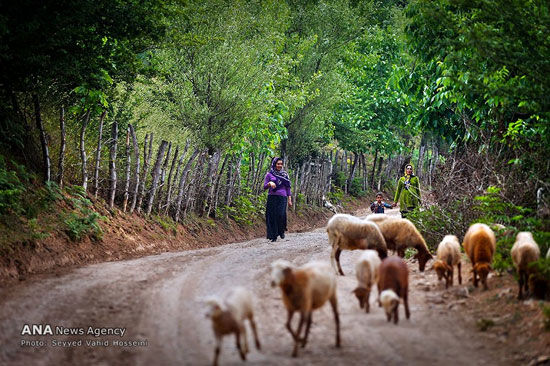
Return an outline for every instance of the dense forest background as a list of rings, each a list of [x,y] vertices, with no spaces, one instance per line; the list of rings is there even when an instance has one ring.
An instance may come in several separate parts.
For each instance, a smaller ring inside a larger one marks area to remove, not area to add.
[[[217,0],[161,1],[83,0],[43,1],[20,0],[17,4],[0,4],[0,212],[4,226],[25,225],[34,236],[47,235],[40,227],[41,212],[66,194],[76,211],[63,219],[69,233],[77,239],[81,230],[96,230],[98,217],[90,200],[104,199],[110,208],[159,215],[177,223],[189,216],[233,219],[244,224],[264,209],[263,177],[273,156],[282,156],[293,181],[297,210],[303,205],[339,204],[345,195],[361,196],[373,190],[384,190],[392,201],[393,187],[405,164],[411,162],[422,183],[423,208],[412,217],[433,247],[448,232],[461,235],[472,221],[499,223],[513,230],[533,230],[543,250],[547,249],[550,184],[550,15],[547,1],[508,0],[314,1],[225,1]],[[500,254],[503,268],[511,264],[504,248]]]

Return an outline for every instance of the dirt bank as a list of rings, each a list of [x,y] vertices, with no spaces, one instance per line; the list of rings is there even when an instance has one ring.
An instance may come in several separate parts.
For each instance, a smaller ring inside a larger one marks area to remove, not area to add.
[[[62,230],[50,232],[48,238],[28,240],[13,243],[0,252],[0,286],[8,286],[27,279],[33,275],[47,273],[62,273],[68,269],[88,264],[135,258],[158,253],[213,247],[228,243],[262,237],[265,235],[265,225],[262,217],[252,218],[252,225],[239,225],[235,221],[227,219],[216,220],[193,217],[188,217],[182,226],[160,217],[147,217],[136,214],[130,215],[117,209],[107,210],[103,201],[96,201],[93,209],[106,218],[100,222],[103,233],[101,240],[95,241],[87,237],[77,242],[72,241]],[[332,212],[327,209],[305,206],[296,212],[290,211],[288,220],[290,232],[301,232],[325,225]],[[345,210],[351,212],[364,203],[358,200],[348,204]]]

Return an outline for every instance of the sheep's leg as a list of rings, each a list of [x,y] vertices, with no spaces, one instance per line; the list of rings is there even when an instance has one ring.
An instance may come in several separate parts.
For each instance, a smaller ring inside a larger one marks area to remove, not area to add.
[[[369,302],[370,294],[370,289],[368,289],[365,295],[365,305],[366,313],[369,313],[370,311],[370,306]]]
[[[240,328],[240,330],[241,336],[243,340],[243,351],[245,354],[249,352],[249,351],[246,328],[245,329],[244,322]]]
[[[302,329],[305,319],[305,312],[301,310],[300,314],[300,318],[296,334],[296,336],[292,357],[297,357],[298,353],[298,349],[300,342],[301,341],[299,337],[302,331]]]
[[[338,267],[339,274],[343,276],[344,276],[344,274],[341,267],[340,260],[340,255],[343,249],[337,248],[335,255],[336,262]]]
[[[398,322],[398,310],[399,306],[398,305],[396,306],[395,307],[393,311],[394,323],[395,324],[399,323]]]
[[[306,346],[309,333],[312,322],[312,311],[310,311],[308,315],[307,320],[304,338],[303,338],[301,347],[303,348]]]
[[[217,335],[216,340],[216,342],[214,358],[213,365],[216,366],[218,365],[218,360],[220,352],[222,341],[222,337],[218,337]]]
[[[408,285],[407,288],[405,288],[403,295],[403,301],[405,309],[405,314],[407,319],[411,318],[410,317],[410,313],[408,301]]]
[[[475,269],[473,271],[473,279],[474,287],[478,288],[478,282],[477,273]]]
[[[451,267],[449,274],[450,272],[450,286],[453,286],[454,278],[454,270],[452,266],[451,264],[451,266],[450,269]]]
[[[240,356],[242,360],[246,360],[246,356],[245,351],[244,353],[240,340],[241,333],[238,329],[235,333],[236,343],[236,348],[238,349]]]
[[[461,263],[460,261],[457,265],[458,271],[458,278],[459,284],[462,284],[461,268]]]
[[[519,286],[519,290],[517,299],[519,300],[523,299],[523,281],[524,277],[523,275],[523,271],[519,271],[518,282]]]
[[[293,317],[294,313],[294,311],[289,310],[287,313],[287,320],[286,327],[287,329],[290,333],[295,341],[297,340],[297,336],[294,332],[291,327],[291,321]]]
[[[339,274],[338,269],[336,262],[336,253],[338,249],[339,248],[335,245],[333,245],[331,253],[331,265],[334,270],[335,270],[336,274]]]
[[[405,254],[405,249],[403,248],[398,248],[397,251],[398,256],[402,258],[404,258]]]
[[[337,307],[337,299],[335,294],[333,294],[333,295],[330,299],[330,303],[334,314],[336,329],[336,346],[338,349],[341,345],[340,336],[340,324],[339,315]]]
[[[261,345],[259,339],[255,322],[253,317],[252,314],[249,318],[249,319],[253,333],[253,334],[255,341],[256,348],[259,350],[261,349]]]

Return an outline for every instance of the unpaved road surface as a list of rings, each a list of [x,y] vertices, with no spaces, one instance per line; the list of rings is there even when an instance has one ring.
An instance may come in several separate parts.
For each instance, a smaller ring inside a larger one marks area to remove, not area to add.
[[[469,300],[461,297],[461,286],[447,292],[432,272],[418,273],[416,263],[408,263],[411,271],[410,299],[411,319],[406,321],[402,305],[399,324],[388,323],[382,309],[375,305],[376,289],[371,294],[371,314],[366,314],[359,309],[357,301],[351,291],[355,288],[354,259],[357,253],[346,251],[341,256],[345,277],[338,277],[338,294],[342,336],[342,349],[334,348],[334,321],[329,304],[314,313],[309,342],[297,359],[290,357],[293,341],[284,326],[286,316],[279,289],[270,287],[269,266],[274,259],[283,258],[300,265],[313,259],[328,261],[330,251],[325,230],[319,229],[311,232],[288,234],[286,238],[275,243],[260,239],[213,248],[152,256],[135,260],[89,265],[64,275],[33,279],[0,293],[0,365],[206,365],[212,363],[214,339],[209,320],[205,318],[204,299],[211,295],[223,295],[231,286],[244,285],[256,295],[255,312],[263,348],[260,352],[255,349],[249,332],[251,350],[246,365],[348,365],[361,364],[384,365],[499,365],[514,364],[493,346],[479,340],[477,333],[460,315],[461,302]],[[57,325],[88,332],[88,328],[125,328],[125,335],[81,335],[67,336],[55,334]],[[221,364],[241,364],[232,337],[225,339],[220,358]],[[51,325],[54,335],[34,336],[20,334],[25,324]],[[456,302],[437,305],[442,295]],[[21,344],[32,340],[41,341],[40,345],[29,346]],[[88,345],[85,341],[102,341],[99,345]],[[126,345],[130,341],[143,341],[135,346]],[[71,340],[77,343],[65,344],[58,342]]]

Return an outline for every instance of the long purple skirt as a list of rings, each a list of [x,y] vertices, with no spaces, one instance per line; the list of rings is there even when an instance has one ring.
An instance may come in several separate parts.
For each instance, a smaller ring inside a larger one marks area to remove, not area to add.
[[[274,195],[268,195],[266,207],[266,216],[267,238],[271,240],[275,239],[279,236],[283,235],[287,228],[287,216],[286,212],[288,197],[284,196]]]

